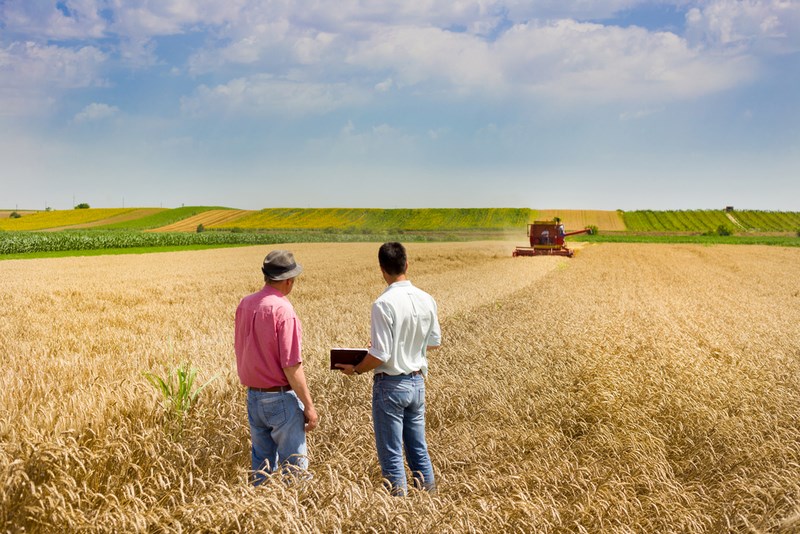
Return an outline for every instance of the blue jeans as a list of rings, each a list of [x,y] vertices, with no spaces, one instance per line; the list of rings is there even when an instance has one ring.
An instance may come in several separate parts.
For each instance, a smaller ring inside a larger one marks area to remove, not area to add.
[[[251,436],[251,464],[253,472],[253,484],[257,486],[265,480],[266,476],[262,471],[275,472],[280,465],[289,471],[293,468],[307,469],[308,465],[306,441],[304,426],[304,406],[293,391],[281,392],[259,392],[248,389],[247,402],[248,414]]]
[[[374,377],[372,410],[377,452],[383,477],[389,481],[391,493],[403,496],[406,492],[406,475],[403,459],[403,450],[416,485],[427,490],[435,490],[434,476],[425,438],[425,383],[422,375],[408,376],[409,375],[391,376],[383,375]]]

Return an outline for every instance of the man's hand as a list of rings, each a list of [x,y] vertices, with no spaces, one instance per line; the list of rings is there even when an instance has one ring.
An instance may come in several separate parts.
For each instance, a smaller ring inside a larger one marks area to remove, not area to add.
[[[368,353],[358,365],[361,369],[359,374],[364,374],[374,370],[376,368],[383,363],[382,361],[369,354]],[[350,376],[357,373],[355,371],[356,366],[349,364],[338,363],[334,366],[343,373]]]
[[[351,375],[355,374],[354,372],[355,366],[350,364],[337,363],[335,366],[337,368],[345,374],[347,375]]]
[[[304,416],[305,422],[304,429],[307,433],[313,430],[318,426],[319,420],[318,416],[313,406],[310,407],[305,407],[304,412]]]
[[[301,363],[294,366],[284,368],[285,375],[289,383],[300,401],[304,407],[304,421],[305,419],[304,430],[307,432],[312,430],[318,426],[319,419],[313,404],[309,390],[307,385],[303,368]]]

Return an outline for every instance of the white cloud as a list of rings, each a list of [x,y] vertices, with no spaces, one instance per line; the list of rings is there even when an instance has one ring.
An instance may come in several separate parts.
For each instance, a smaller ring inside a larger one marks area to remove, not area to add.
[[[45,2],[25,0],[7,0],[1,8],[0,18],[8,29],[26,34],[30,37],[38,37],[54,39],[78,39],[103,37],[107,28],[107,23],[100,14],[101,4],[98,0],[71,0],[61,3],[60,8],[54,6],[54,2]]]
[[[298,116],[323,113],[364,102],[369,96],[345,84],[331,83],[317,83],[277,78],[270,75],[258,75],[245,78],[239,78],[214,87],[199,86],[193,95],[181,98],[181,108],[184,113],[196,116],[211,114],[233,115],[237,116],[270,115]]]
[[[441,86],[443,81],[450,89],[488,87],[500,83],[500,72],[494,62],[497,58],[492,56],[488,43],[481,38],[463,33],[451,32],[435,28],[409,27],[389,27],[376,32],[357,46],[345,59],[348,64],[362,67],[370,71],[380,72],[389,69],[393,72],[391,78],[397,87],[422,84]]]
[[[492,33],[502,23],[526,23],[534,19],[553,20],[566,18],[587,19],[601,19],[610,17],[621,10],[652,2],[648,0],[580,0],[574,1],[554,0],[428,0],[411,2],[406,0],[343,0],[324,2],[316,0],[296,0],[270,3],[269,9],[273,14],[295,21],[298,26],[324,28],[337,33],[365,33],[378,26],[458,28],[470,34],[485,35]],[[259,8],[255,5],[249,5],[248,12]],[[672,0],[678,4],[682,0]]]
[[[238,17],[245,0],[228,0],[221,2],[214,0],[109,0],[113,11],[113,22],[109,28],[119,37],[120,55],[126,63],[136,68],[145,68],[159,64],[154,38],[164,36],[178,35],[194,31],[201,31],[211,27],[220,27]]]
[[[190,51],[186,63],[165,65],[174,72],[208,76],[209,81],[181,101],[184,111],[197,114],[218,109],[226,113],[280,113],[299,114],[322,113],[363,101],[370,92],[396,96],[431,93],[494,98],[544,98],[591,103],[621,100],[663,101],[712,94],[749,81],[758,65],[754,48],[799,49],[800,3],[786,0],[696,0],[687,16],[688,36],[580,22],[588,17],[599,21],[623,10],[647,3],[643,0],[536,0],[428,0],[410,3],[406,0],[272,0],[66,0],[60,3],[8,0],[0,10],[0,22],[17,33],[31,34],[31,43],[16,42],[0,50],[0,112],[28,94],[47,95],[51,102],[60,98],[51,88],[82,87],[101,84],[97,68],[109,58],[120,59],[127,67],[146,68],[168,62],[160,37],[196,32],[203,35],[203,45]],[[92,46],[64,48],[35,41],[44,38],[92,39],[106,37],[107,54]],[[685,7],[684,0],[666,0]]]
[[[670,32],[652,32],[636,27],[624,28],[577,22],[567,19],[548,23],[533,23],[514,26],[491,43],[478,36],[432,28],[388,28],[372,35],[347,57],[347,62],[370,71],[390,71],[397,87],[412,86],[437,87],[450,93],[480,93],[491,96],[544,96],[561,100],[600,102],[631,99],[656,101],[699,96],[726,89],[750,78],[754,69],[749,58],[704,52],[690,47],[684,39]]]
[[[15,42],[0,51],[1,86],[27,87],[36,84],[46,84],[60,88],[74,88],[101,85],[105,82],[98,75],[99,67],[106,61],[107,56],[95,47],[89,46],[73,49],[50,45],[41,45],[34,42]]]
[[[104,85],[108,83],[98,73],[107,59],[106,55],[96,48],[88,46],[77,49],[72,49],[49,45],[43,45],[32,42],[15,42],[4,48],[0,48],[0,115],[22,115],[45,112],[55,101],[56,96],[65,90]]]
[[[113,29],[120,35],[138,37],[181,34],[197,26],[220,26],[238,17],[246,0],[227,0],[223,2],[216,0],[109,0],[114,13]]]
[[[727,89],[754,76],[754,67],[748,57],[712,54],[690,48],[685,40],[670,32],[649,32],[638,27],[621,28],[564,20],[545,25],[533,24],[515,26],[495,43],[495,57],[509,85],[557,99],[576,99],[597,102],[633,99],[642,100],[666,100],[700,96]]]
[[[143,69],[157,65],[159,62],[156,51],[156,43],[149,38],[126,38],[120,41],[118,46],[119,54],[124,63],[130,67],[136,69]]]
[[[255,7],[246,19],[238,18],[222,32],[235,38],[220,50],[206,49],[191,59],[191,72],[212,72],[227,63],[250,64],[252,69],[279,75],[300,71],[315,79],[347,78],[349,84],[370,84],[373,90],[382,93],[389,89],[438,91],[453,95],[480,94],[493,97],[538,96],[590,102],[634,99],[650,101],[690,98],[724,90],[751,79],[756,67],[754,58],[744,53],[737,55],[691,45],[683,37],[667,32],[652,32],[636,27],[624,28],[585,23],[569,18],[543,22],[542,16],[607,16],[640,3],[635,0],[612,0],[601,2],[525,2],[519,1],[451,2],[432,0],[425,2],[358,2],[351,0],[333,4],[302,2],[269,4],[270,12]],[[518,23],[488,40],[486,28],[495,28],[501,14]],[[447,27],[462,27],[467,31],[450,31]]]
[[[689,10],[686,17],[687,25],[687,35],[696,42],[711,46],[737,47],[751,49],[765,48],[770,51],[782,53],[790,53],[800,50],[800,2],[785,0],[712,0],[699,7],[695,7]]]
[[[93,103],[88,105],[80,112],[75,115],[74,119],[75,123],[93,122],[107,119],[116,115],[120,110],[116,107],[101,103]]]
[[[285,19],[278,17],[260,19],[258,13],[253,13],[245,22],[235,23],[222,30],[221,36],[227,44],[221,45],[214,44],[198,50],[188,60],[190,74],[198,74],[212,72],[227,64],[242,65],[252,65],[263,59],[268,64],[278,58],[285,61],[292,58],[292,45],[302,35]]]

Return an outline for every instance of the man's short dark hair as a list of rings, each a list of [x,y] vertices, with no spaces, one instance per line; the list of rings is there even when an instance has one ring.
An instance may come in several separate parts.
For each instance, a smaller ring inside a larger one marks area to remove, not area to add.
[[[405,248],[400,242],[386,242],[380,248],[378,254],[379,263],[381,268],[388,274],[394,276],[405,274],[407,267],[407,256]]]

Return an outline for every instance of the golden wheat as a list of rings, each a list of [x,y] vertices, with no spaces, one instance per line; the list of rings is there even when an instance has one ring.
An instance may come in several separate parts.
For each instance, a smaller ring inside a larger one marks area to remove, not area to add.
[[[800,251],[765,247],[602,244],[584,248],[575,258],[511,258],[508,243],[410,244],[410,275],[415,284],[431,292],[439,302],[445,345],[432,355],[428,384],[428,439],[440,489],[436,495],[414,492],[406,499],[391,498],[381,487],[370,422],[370,382],[367,377],[349,378],[327,370],[327,348],[338,345],[365,345],[369,334],[369,304],[384,287],[377,266],[377,244],[307,244],[290,246],[305,269],[291,296],[304,325],[307,374],[323,422],[308,438],[314,479],[288,486],[276,481],[256,489],[248,486],[249,444],[243,389],[238,383],[232,351],[233,313],[240,297],[262,286],[258,266],[270,246],[174,253],[0,262],[0,350],[4,356],[0,397],[0,523],[6,531],[167,532],[398,532],[794,532],[800,521]],[[200,370],[199,381],[221,374],[203,393],[177,433],[143,374],[189,360]]]
[[[251,213],[253,211],[228,209],[222,209],[218,210],[208,210],[162,227],[152,230],[156,232],[178,232],[195,231],[200,224],[206,227],[212,227],[238,219]]]

